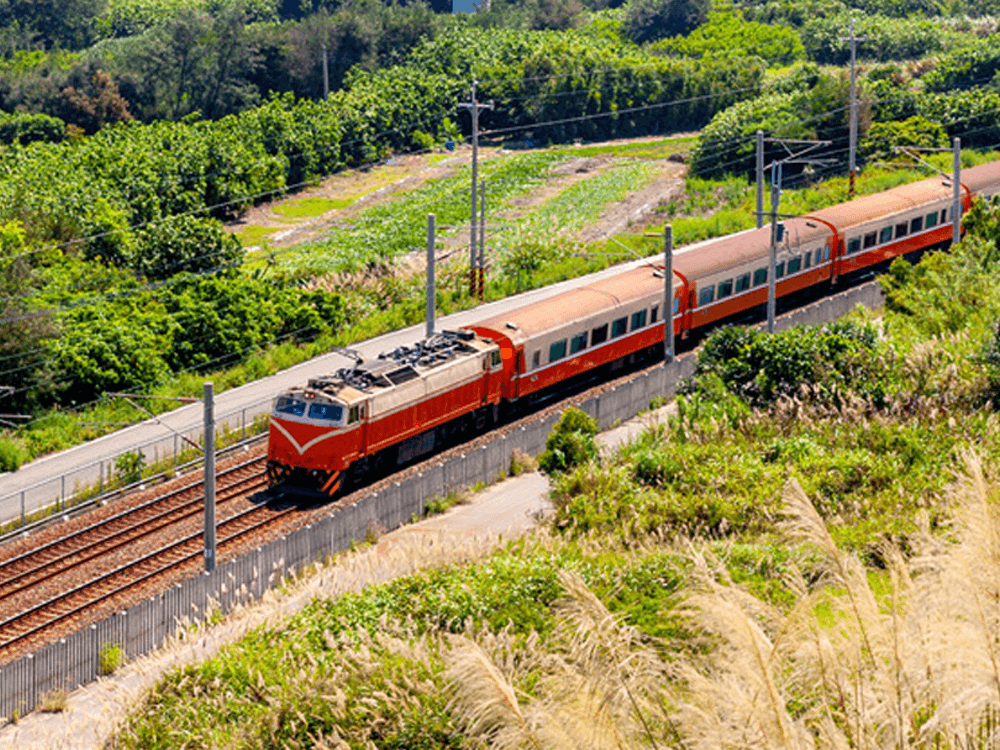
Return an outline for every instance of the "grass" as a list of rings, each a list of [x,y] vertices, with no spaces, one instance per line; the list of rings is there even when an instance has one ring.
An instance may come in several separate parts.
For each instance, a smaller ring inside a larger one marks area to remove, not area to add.
[[[332,210],[346,208],[354,204],[355,198],[337,199],[314,197],[309,197],[277,203],[270,208],[273,212],[286,219],[294,219],[315,217]]]
[[[681,155],[689,153],[698,140],[695,136],[679,137],[620,144],[613,144],[598,146],[587,146],[557,147],[557,151],[564,151],[575,157],[614,156],[625,156],[638,159],[663,159],[673,155]]]
[[[264,245],[269,237],[280,230],[277,228],[252,225],[243,225],[233,232],[239,237],[244,246]]]

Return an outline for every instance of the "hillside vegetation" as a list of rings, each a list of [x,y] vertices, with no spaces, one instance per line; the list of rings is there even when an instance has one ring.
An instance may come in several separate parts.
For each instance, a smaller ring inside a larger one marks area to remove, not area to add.
[[[831,187],[808,193],[812,180],[844,173],[847,94],[840,29],[850,16],[870,35],[862,46],[862,162],[870,162],[866,177],[888,183],[873,167],[895,156],[894,146],[944,144],[950,135],[985,150],[997,142],[994,41],[988,3],[963,8],[963,15],[907,4],[816,3],[809,14],[775,3],[715,4],[695,0],[635,0],[615,8],[569,1],[498,2],[474,16],[438,14],[423,4],[385,5],[372,1],[292,3],[272,0],[77,0],[71,4],[4,0],[11,20],[0,35],[0,380],[16,389],[8,407],[37,417],[24,428],[0,436],[0,467],[7,468],[144,415],[103,395],[117,390],[188,396],[209,373],[221,388],[263,375],[327,348],[419,318],[418,277],[405,271],[406,256],[422,247],[426,212],[463,223],[463,170],[355,215],[325,240],[271,254],[266,245],[250,253],[222,226],[254,207],[348,169],[370,169],[393,154],[430,153],[445,141],[468,137],[470,122],[456,107],[478,79],[478,96],[496,107],[482,114],[491,143],[523,147],[700,130],[684,195],[664,199],[661,218],[673,221],[679,243],[745,227],[746,182],[754,129],[774,136],[831,138],[822,171],[789,176],[820,204],[844,197]],[[635,186],[642,187],[650,158],[624,156],[615,175],[567,188],[498,231],[499,251],[491,261],[491,297],[602,267],[622,248],[613,243],[566,237],[565,228],[582,227]],[[566,156],[504,155],[505,165],[486,166],[494,217],[552,177],[547,169]],[[462,294],[458,259],[443,270],[442,312],[474,304]],[[322,100],[322,47],[332,62],[331,95]],[[656,243],[623,236],[623,244],[653,253]],[[388,314],[371,316],[372,300],[390,301]]]
[[[108,747],[336,747],[367,748],[562,747],[874,747],[957,748],[986,745],[1000,704],[992,665],[1000,627],[995,608],[1000,439],[995,407],[1000,381],[998,251],[1000,208],[978,204],[969,219],[970,235],[952,254],[932,253],[915,267],[899,259],[883,282],[889,303],[876,315],[859,311],[843,322],[771,335],[730,328],[710,336],[675,414],[614,454],[588,448],[589,418],[567,411],[540,462],[550,470],[556,512],[545,531],[474,562],[433,570],[346,596],[317,600],[284,624],[263,627],[204,664],[177,670],[163,679]]]

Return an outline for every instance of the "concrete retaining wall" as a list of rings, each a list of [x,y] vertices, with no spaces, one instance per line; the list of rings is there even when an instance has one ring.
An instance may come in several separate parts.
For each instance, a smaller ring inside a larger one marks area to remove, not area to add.
[[[185,624],[203,620],[212,607],[228,613],[235,605],[249,603],[301,567],[364,540],[370,529],[388,531],[424,514],[426,501],[480,481],[491,481],[509,471],[511,452],[517,450],[533,455],[539,454],[558,415],[552,415],[462,455],[434,464],[423,472],[397,483],[380,493],[373,493],[354,505],[339,510],[319,522],[274,541],[238,559],[220,565],[210,574],[201,574],[90,627],[12,663],[0,667],[0,717],[31,711],[46,694],[59,689],[72,689],[99,676],[99,653],[105,644],[117,644],[126,658],[134,658],[159,646],[169,634]],[[697,356],[691,353],[582,403],[579,407],[598,420],[602,430],[649,407],[654,396],[669,397],[675,393],[678,382],[694,373]],[[778,331],[800,324],[814,324],[833,320],[859,304],[874,308],[883,304],[877,283],[855,288],[782,316],[775,322]]]

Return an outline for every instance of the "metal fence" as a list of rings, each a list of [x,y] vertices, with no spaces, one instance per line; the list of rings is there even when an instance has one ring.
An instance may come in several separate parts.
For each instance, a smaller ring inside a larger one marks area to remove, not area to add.
[[[469,452],[432,465],[428,470],[395,484],[298,531],[267,544],[242,557],[218,566],[214,571],[189,579],[158,595],[12,663],[0,667],[0,716],[10,716],[15,710],[23,714],[34,709],[42,697],[54,690],[72,689],[100,676],[100,650],[107,644],[117,645],[125,658],[135,658],[159,646],[179,625],[202,620],[211,606],[224,612],[253,600],[303,566],[365,539],[372,527],[390,531],[424,514],[427,501],[453,490],[508,474],[513,450],[535,455],[543,449],[546,438],[559,415],[552,415]],[[673,395],[677,383],[695,372],[696,356],[689,354],[580,404],[580,408],[597,419],[603,430],[648,408],[653,397]],[[783,316],[782,329],[800,322],[816,323],[837,318],[859,303],[873,308],[883,301],[876,285],[865,285]]]
[[[186,430],[170,432],[163,437],[75,468],[68,472],[58,474],[20,490],[0,497],[0,524],[14,523],[18,528],[24,526],[32,515],[65,510],[81,498],[100,494],[114,481],[116,462],[125,453],[140,453],[146,466],[164,463],[173,469],[177,468],[185,451],[192,450],[191,442],[198,446],[202,438],[202,429],[199,425]],[[271,398],[269,397],[216,417],[217,441],[228,433],[245,438],[253,426],[255,418],[270,411]]]

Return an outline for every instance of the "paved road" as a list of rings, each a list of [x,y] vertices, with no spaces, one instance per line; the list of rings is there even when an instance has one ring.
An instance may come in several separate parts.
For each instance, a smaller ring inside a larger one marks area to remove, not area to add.
[[[177,446],[183,447],[182,434],[197,442],[201,434],[203,407],[198,402],[68,450],[39,459],[23,466],[17,472],[0,475],[0,523],[19,518],[23,508],[29,513],[73,494],[75,487],[94,486],[113,471],[114,458],[124,452],[141,448],[150,460],[173,455]],[[292,367],[274,375],[216,395],[215,410],[217,425],[228,424],[231,429],[240,430],[244,424],[252,423],[254,416],[269,412],[271,398],[283,389],[303,383],[310,378],[329,373],[352,363],[342,355],[330,353]],[[436,330],[460,327],[646,263],[646,260],[634,260],[590,275],[566,281],[442,318],[436,323]],[[356,344],[351,346],[369,359],[400,346],[412,344],[423,336],[426,327],[420,324]],[[676,254],[687,253],[703,243],[699,243],[679,249]]]
[[[550,508],[548,478],[535,472],[490,485],[463,504],[451,508],[448,512],[398,529],[382,537],[376,545],[345,555],[283,593],[269,592],[258,605],[234,613],[226,621],[136,660],[109,677],[72,692],[62,713],[32,713],[16,725],[0,726],[0,750],[100,750],[123,716],[127,716],[167,670],[203,661],[260,625],[275,626],[318,596],[334,596],[433,567],[472,560],[529,531]],[[639,416],[597,437],[603,450],[611,451],[636,437],[643,429],[664,419],[676,407],[672,404]]]

